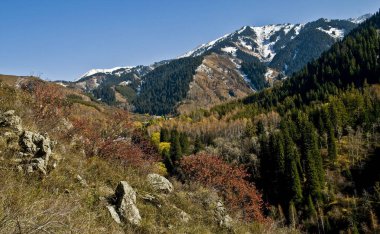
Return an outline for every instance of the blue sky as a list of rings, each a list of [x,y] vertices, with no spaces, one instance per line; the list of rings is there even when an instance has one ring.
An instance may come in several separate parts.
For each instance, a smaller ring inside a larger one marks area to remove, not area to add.
[[[380,0],[227,0],[40,0],[0,0],[0,74],[31,75],[41,75],[43,79],[58,80],[74,80],[91,68],[109,68],[119,66],[137,65],[142,64],[147,65],[160,60],[172,58],[182,54],[200,44],[204,43],[231,32],[245,25],[261,25],[275,23],[300,23],[322,18],[348,18],[376,12],[380,6]]]

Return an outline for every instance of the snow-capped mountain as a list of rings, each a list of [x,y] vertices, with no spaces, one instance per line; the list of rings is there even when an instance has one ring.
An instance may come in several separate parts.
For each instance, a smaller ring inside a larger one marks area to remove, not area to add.
[[[358,24],[369,18],[372,14],[368,14],[357,18],[353,18],[346,20],[336,20],[322,19],[304,24],[287,24],[267,25],[259,27],[249,26],[245,26],[234,32],[221,37],[208,43],[203,44],[179,57],[179,58],[200,56],[212,53],[227,54],[238,58],[247,55],[255,56],[261,62],[286,74],[291,74],[297,70],[307,62],[317,57],[325,50],[338,40],[340,40]],[[301,64],[301,66],[294,66],[294,63]],[[238,55],[243,53],[243,56]]]
[[[283,24],[281,25],[268,25],[261,27],[257,27],[245,26],[237,31],[200,46],[179,57],[180,58],[192,56],[199,56],[210,51],[214,51],[220,47],[221,51],[232,54],[235,54],[238,49],[255,56],[264,62],[271,61],[275,55],[274,46],[280,39],[280,31],[285,35],[292,31],[292,38],[296,37],[304,26],[303,24]],[[272,37],[278,35],[276,38]]]
[[[92,69],[84,74],[79,78],[76,81],[80,80],[82,78],[91,76],[95,74],[101,73],[106,74],[112,74],[119,75],[123,72],[125,72],[126,73],[131,71],[134,67],[128,66],[126,67],[116,67],[109,69]]]
[[[93,69],[87,72],[71,85],[90,92],[96,97],[110,104],[125,102],[133,105],[139,113],[164,114],[176,112],[187,112],[202,108],[209,108],[216,104],[243,97],[269,86],[287,76],[299,70],[309,62],[317,58],[336,42],[340,40],[359,24],[368,19],[372,15],[368,14],[360,17],[343,20],[331,20],[322,18],[313,22],[296,24],[282,24],[259,26],[245,26],[231,33],[199,46],[194,49],[175,59],[158,62],[150,66],[120,67],[108,69]]]

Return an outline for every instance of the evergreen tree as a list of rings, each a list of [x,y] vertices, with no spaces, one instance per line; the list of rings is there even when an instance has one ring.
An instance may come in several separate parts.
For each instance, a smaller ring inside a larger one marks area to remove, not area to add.
[[[290,161],[289,165],[290,169],[289,174],[289,182],[290,194],[289,198],[298,204],[302,201],[302,190],[301,183],[300,179],[299,174],[296,163],[294,158],[290,158],[289,161]]]
[[[180,133],[179,138],[180,136],[180,142],[182,153],[183,155],[187,155],[189,150],[189,143],[188,136],[184,133]]]
[[[160,132],[160,142],[170,142],[170,135],[168,129],[164,128],[162,128]]]
[[[335,137],[334,130],[331,125],[332,124],[328,124],[327,131],[327,140],[328,146],[327,144],[328,150],[328,156],[331,161],[335,161],[337,156],[336,141]]]
[[[171,134],[171,142],[170,153],[170,157],[174,165],[181,159],[182,155],[182,151],[181,147],[179,134],[177,130],[172,130],[170,136]]]
[[[203,147],[200,137],[197,135],[194,142],[194,147],[193,154],[197,154],[199,152],[203,149]]]

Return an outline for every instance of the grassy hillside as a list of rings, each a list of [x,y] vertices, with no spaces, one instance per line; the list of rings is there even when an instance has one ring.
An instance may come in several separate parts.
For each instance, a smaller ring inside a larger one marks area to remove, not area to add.
[[[15,110],[15,114],[21,117],[23,129],[35,132],[47,132],[50,138],[56,143],[51,160],[55,160],[57,164],[55,168],[50,168],[46,176],[34,173],[21,172],[7,162],[15,162],[19,151],[18,142],[9,138],[12,134],[17,137],[10,128],[0,126],[0,216],[0,233],[38,233],[42,232],[65,233],[184,233],[249,233],[287,233],[296,232],[286,228],[280,230],[275,222],[253,223],[245,222],[228,209],[233,221],[230,227],[221,226],[215,218],[215,202],[223,199],[210,187],[206,187],[193,180],[179,182],[174,178],[169,178],[174,186],[174,193],[162,194],[152,189],[146,182],[147,174],[153,172],[166,175],[166,170],[158,156],[158,150],[145,135],[142,122],[146,117],[132,116],[118,109],[94,102],[82,93],[36,79],[2,77],[0,84],[0,113],[10,110]],[[127,181],[137,193],[137,206],[143,219],[139,227],[126,222],[120,225],[113,220],[106,207],[114,192],[115,187],[121,181]],[[180,212],[184,212],[190,216],[189,221],[182,221]],[[13,87],[16,81],[19,88]],[[155,200],[149,200],[152,196]]]

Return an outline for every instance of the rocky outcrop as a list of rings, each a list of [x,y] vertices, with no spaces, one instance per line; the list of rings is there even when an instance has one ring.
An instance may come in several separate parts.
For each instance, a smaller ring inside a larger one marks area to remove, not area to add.
[[[41,135],[41,134],[28,131],[23,131],[19,139],[19,144],[22,150],[20,154],[24,160],[23,161],[23,165],[19,165],[29,172],[38,171],[43,174],[46,174],[50,156],[51,157],[53,144],[47,134]]]
[[[21,171],[25,171],[29,173],[36,172],[46,175],[50,166],[54,168],[56,164],[54,163],[49,164],[54,144],[47,135],[25,130],[23,129],[21,120],[19,116],[15,115],[15,111],[11,110],[0,114],[0,137],[6,138],[7,145],[4,147],[12,148],[13,154],[6,157]]]
[[[15,111],[14,110],[10,110],[3,113],[0,113],[0,127],[5,127],[15,131],[19,133],[22,132],[21,118],[20,117],[15,115]]]
[[[167,193],[171,193],[173,190],[173,186],[171,182],[164,177],[157,174],[152,173],[147,176],[147,180],[150,185],[157,191]]]
[[[125,181],[120,181],[115,191],[114,197],[111,206],[107,207],[113,219],[118,223],[122,221],[126,221],[134,225],[140,226],[141,221],[141,217],[138,209],[136,205],[136,193],[132,187]]]
[[[214,209],[215,217],[215,218],[218,223],[221,227],[225,227],[228,228],[232,227],[232,219],[227,213],[226,209],[221,201],[218,201],[216,204],[215,211]]]

